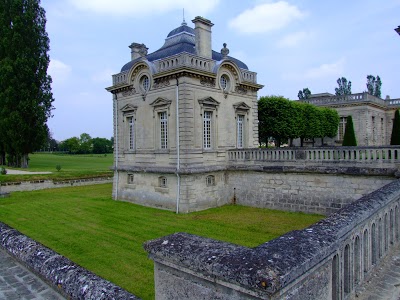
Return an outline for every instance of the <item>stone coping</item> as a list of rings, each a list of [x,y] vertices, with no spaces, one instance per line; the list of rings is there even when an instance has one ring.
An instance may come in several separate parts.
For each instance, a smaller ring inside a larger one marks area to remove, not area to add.
[[[24,183],[38,184],[41,183],[50,182],[56,185],[59,184],[63,184],[78,183],[85,182],[100,181],[104,181],[112,179],[112,177],[92,177],[90,178],[73,179],[65,180],[58,180],[48,179],[28,180],[24,181],[4,182],[0,182],[0,186],[5,186],[20,185]]]
[[[60,293],[69,299],[82,299],[105,300],[114,299],[127,300],[136,300],[140,299],[118,286],[100,277],[76,264],[67,258],[33,240],[7,225],[0,222],[0,246],[29,269],[48,283]]]
[[[350,175],[373,176],[390,176],[395,177],[398,170],[396,167],[377,167],[355,166],[350,162],[328,166],[312,165],[310,164],[306,166],[295,162],[292,165],[288,162],[282,166],[282,162],[267,162],[261,161],[257,164],[248,164],[247,161],[230,163],[226,166],[219,165],[215,166],[206,166],[181,168],[178,174],[183,175],[200,174],[204,173],[230,171],[250,171],[272,173],[307,173],[330,174]],[[176,168],[167,167],[139,166],[130,166],[125,165],[118,167],[117,171],[129,172],[150,173],[177,174]]]
[[[239,286],[246,290],[253,292],[255,296],[261,296],[267,294],[272,295],[287,286],[297,278],[337,251],[340,244],[351,232],[356,226],[366,221],[386,205],[400,198],[400,181],[397,180],[352,203],[335,213],[303,230],[293,231],[273,240],[254,248],[248,248],[223,242],[196,236],[185,233],[177,233],[145,243],[144,247],[152,259],[163,264],[168,264],[181,267],[213,281],[223,282],[227,285]]]

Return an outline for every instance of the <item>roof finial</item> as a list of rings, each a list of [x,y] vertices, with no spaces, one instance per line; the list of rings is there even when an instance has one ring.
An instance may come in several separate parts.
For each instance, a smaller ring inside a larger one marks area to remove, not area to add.
[[[183,21],[181,25],[184,26],[182,25],[186,26],[187,24],[185,20],[185,16],[184,9],[183,7]]]

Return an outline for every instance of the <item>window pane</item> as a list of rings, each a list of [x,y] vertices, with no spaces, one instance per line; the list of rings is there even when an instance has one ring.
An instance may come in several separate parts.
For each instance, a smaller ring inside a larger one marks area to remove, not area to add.
[[[129,135],[128,133],[129,139],[129,150],[134,150],[135,146],[134,128],[134,119],[133,117],[129,117],[128,120],[128,125]]]
[[[343,140],[347,118],[345,117],[340,117],[340,120],[338,134],[338,140]]]
[[[160,145],[161,149],[167,149],[168,144],[167,137],[167,112],[161,112],[160,114],[159,112],[160,126]]]
[[[242,115],[238,115],[237,118],[237,148],[243,148],[243,130],[244,116]]]
[[[225,90],[227,89],[228,84],[228,80],[226,76],[224,75],[223,74],[220,78],[220,84],[222,89]]]
[[[203,125],[203,145],[204,149],[210,149],[211,147],[211,126],[212,112],[208,111],[206,111],[204,112]]]
[[[141,78],[141,82],[143,90],[146,92],[148,91],[150,86],[150,82],[149,78],[145,75]]]

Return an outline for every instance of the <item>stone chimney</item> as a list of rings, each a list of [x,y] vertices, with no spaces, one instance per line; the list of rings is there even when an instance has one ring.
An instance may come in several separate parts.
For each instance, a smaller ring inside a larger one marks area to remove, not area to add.
[[[212,58],[212,51],[211,32],[211,28],[214,24],[209,20],[206,19],[199,16],[198,16],[192,21],[195,25],[195,47],[197,55],[208,58]]]
[[[133,43],[128,47],[131,48],[131,60],[134,60],[138,58],[143,57],[147,55],[148,49],[144,44],[134,43]]]

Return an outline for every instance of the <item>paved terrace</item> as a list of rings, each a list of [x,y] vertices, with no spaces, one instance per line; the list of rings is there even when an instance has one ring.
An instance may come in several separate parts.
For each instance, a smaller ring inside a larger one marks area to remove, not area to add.
[[[54,290],[47,284],[37,276],[24,267],[0,247],[0,299],[15,300],[57,300],[66,299]]]

